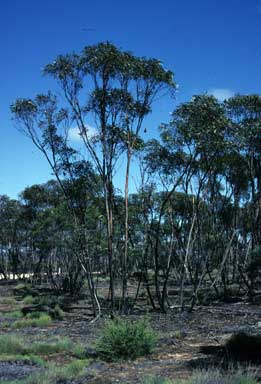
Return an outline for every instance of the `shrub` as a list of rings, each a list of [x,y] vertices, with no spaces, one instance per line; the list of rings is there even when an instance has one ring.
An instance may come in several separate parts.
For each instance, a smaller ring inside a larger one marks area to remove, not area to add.
[[[108,321],[105,325],[101,335],[96,345],[97,352],[102,357],[108,360],[127,359],[134,359],[138,357],[150,354],[153,350],[155,346],[157,338],[154,332],[150,326],[147,319],[143,319],[136,322],[132,322],[129,320],[117,319],[112,321]]]

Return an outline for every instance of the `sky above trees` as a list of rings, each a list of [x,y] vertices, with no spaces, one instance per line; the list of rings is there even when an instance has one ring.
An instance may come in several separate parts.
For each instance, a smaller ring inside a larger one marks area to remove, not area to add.
[[[15,197],[24,187],[37,183],[42,183],[51,178],[51,173],[45,161],[29,141],[18,132],[11,120],[10,105],[17,97],[33,97],[37,94],[55,86],[49,79],[43,77],[41,73],[43,67],[54,59],[58,54],[81,50],[84,46],[107,40],[140,56],[154,57],[163,61],[165,67],[174,71],[179,88],[175,101],[161,100],[146,123],[149,127],[147,139],[157,135],[157,126],[162,122],[167,122],[170,118],[169,113],[178,104],[194,95],[206,92],[214,94],[219,99],[230,97],[235,93],[260,93],[261,80],[259,71],[261,66],[261,1],[255,0],[244,2],[238,0],[220,1],[199,0],[131,1],[122,1],[52,0],[47,0],[39,2],[31,0],[14,0],[0,4],[0,36],[1,56],[0,67],[1,71],[0,92],[0,162],[0,193]],[[75,131],[72,131],[72,140],[79,145],[75,139]]]

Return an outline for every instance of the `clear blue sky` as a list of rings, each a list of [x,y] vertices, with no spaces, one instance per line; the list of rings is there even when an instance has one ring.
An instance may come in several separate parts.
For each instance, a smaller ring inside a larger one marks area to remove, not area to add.
[[[159,58],[164,62],[164,66],[174,71],[180,88],[176,103],[189,99],[191,95],[208,91],[217,95],[221,98],[234,92],[247,93],[260,93],[261,85],[260,71],[261,67],[261,0],[131,0],[9,0],[2,0],[0,7],[0,46],[1,50],[0,71],[0,193],[15,197],[25,186],[44,182],[51,177],[49,168],[32,144],[15,129],[11,121],[9,106],[17,97],[32,97],[38,92],[44,91],[51,86],[41,75],[41,68],[59,54],[80,50],[86,45],[108,40],[127,50],[132,50],[135,54]],[[149,121],[151,134],[155,134],[157,126],[163,121],[168,121],[172,105],[162,103],[156,109]],[[91,27],[94,31],[83,31]]]

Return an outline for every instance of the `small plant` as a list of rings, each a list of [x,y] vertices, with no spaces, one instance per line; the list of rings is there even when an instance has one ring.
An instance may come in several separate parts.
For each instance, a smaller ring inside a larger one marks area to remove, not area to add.
[[[150,326],[146,318],[133,323],[129,320],[117,319],[106,323],[101,335],[96,345],[97,352],[102,357],[108,360],[127,359],[134,359],[138,357],[150,354],[155,347],[157,338],[155,333]]]

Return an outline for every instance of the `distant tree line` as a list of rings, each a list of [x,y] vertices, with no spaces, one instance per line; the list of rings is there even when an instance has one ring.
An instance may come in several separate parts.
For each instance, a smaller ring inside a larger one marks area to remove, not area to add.
[[[141,136],[145,118],[152,110],[153,103],[166,94],[174,95],[176,87],[172,72],[165,70],[159,60],[136,57],[107,42],[85,48],[80,54],[59,56],[55,61],[45,67],[44,73],[54,78],[60,86],[59,97],[50,92],[31,99],[18,99],[11,107],[16,123],[47,159],[56,180],[26,188],[17,202],[2,195],[0,203],[0,238],[1,256],[0,271],[5,278],[10,271],[19,274],[31,272],[36,280],[46,275],[57,290],[66,290],[73,294],[80,290],[83,282],[87,280],[95,315],[100,315],[101,309],[94,276],[96,271],[109,277],[109,299],[112,311],[117,308],[126,313],[143,288],[151,306],[165,312],[172,304],[170,293],[171,287],[176,286],[181,309],[188,305],[191,310],[199,300],[202,288],[206,287],[217,295],[226,297],[235,283],[239,292],[253,297],[257,288],[261,261],[261,98],[257,95],[238,95],[221,103],[211,95],[199,95],[180,105],[173,112],[170,121],[160,125],[160,139],[145,142]],[[68,133],[71,126],[76,126],[87,154],[86,158],[69,144]],[[135,194],[129,194],[130,168],[134,157],[140,168],[140,184]],[[126,160],[124,195],[118,192],[114,184],[117,166],[124,156]],[[137,279],[137,293],[131,298],[128,285],[133,276]],[[90,120],[96,123],[95,133],[90,133]],[[193,287],[188,298],[186,291],[187,284]],[[115,293],[115,287],[121,291],[120,298]]]

